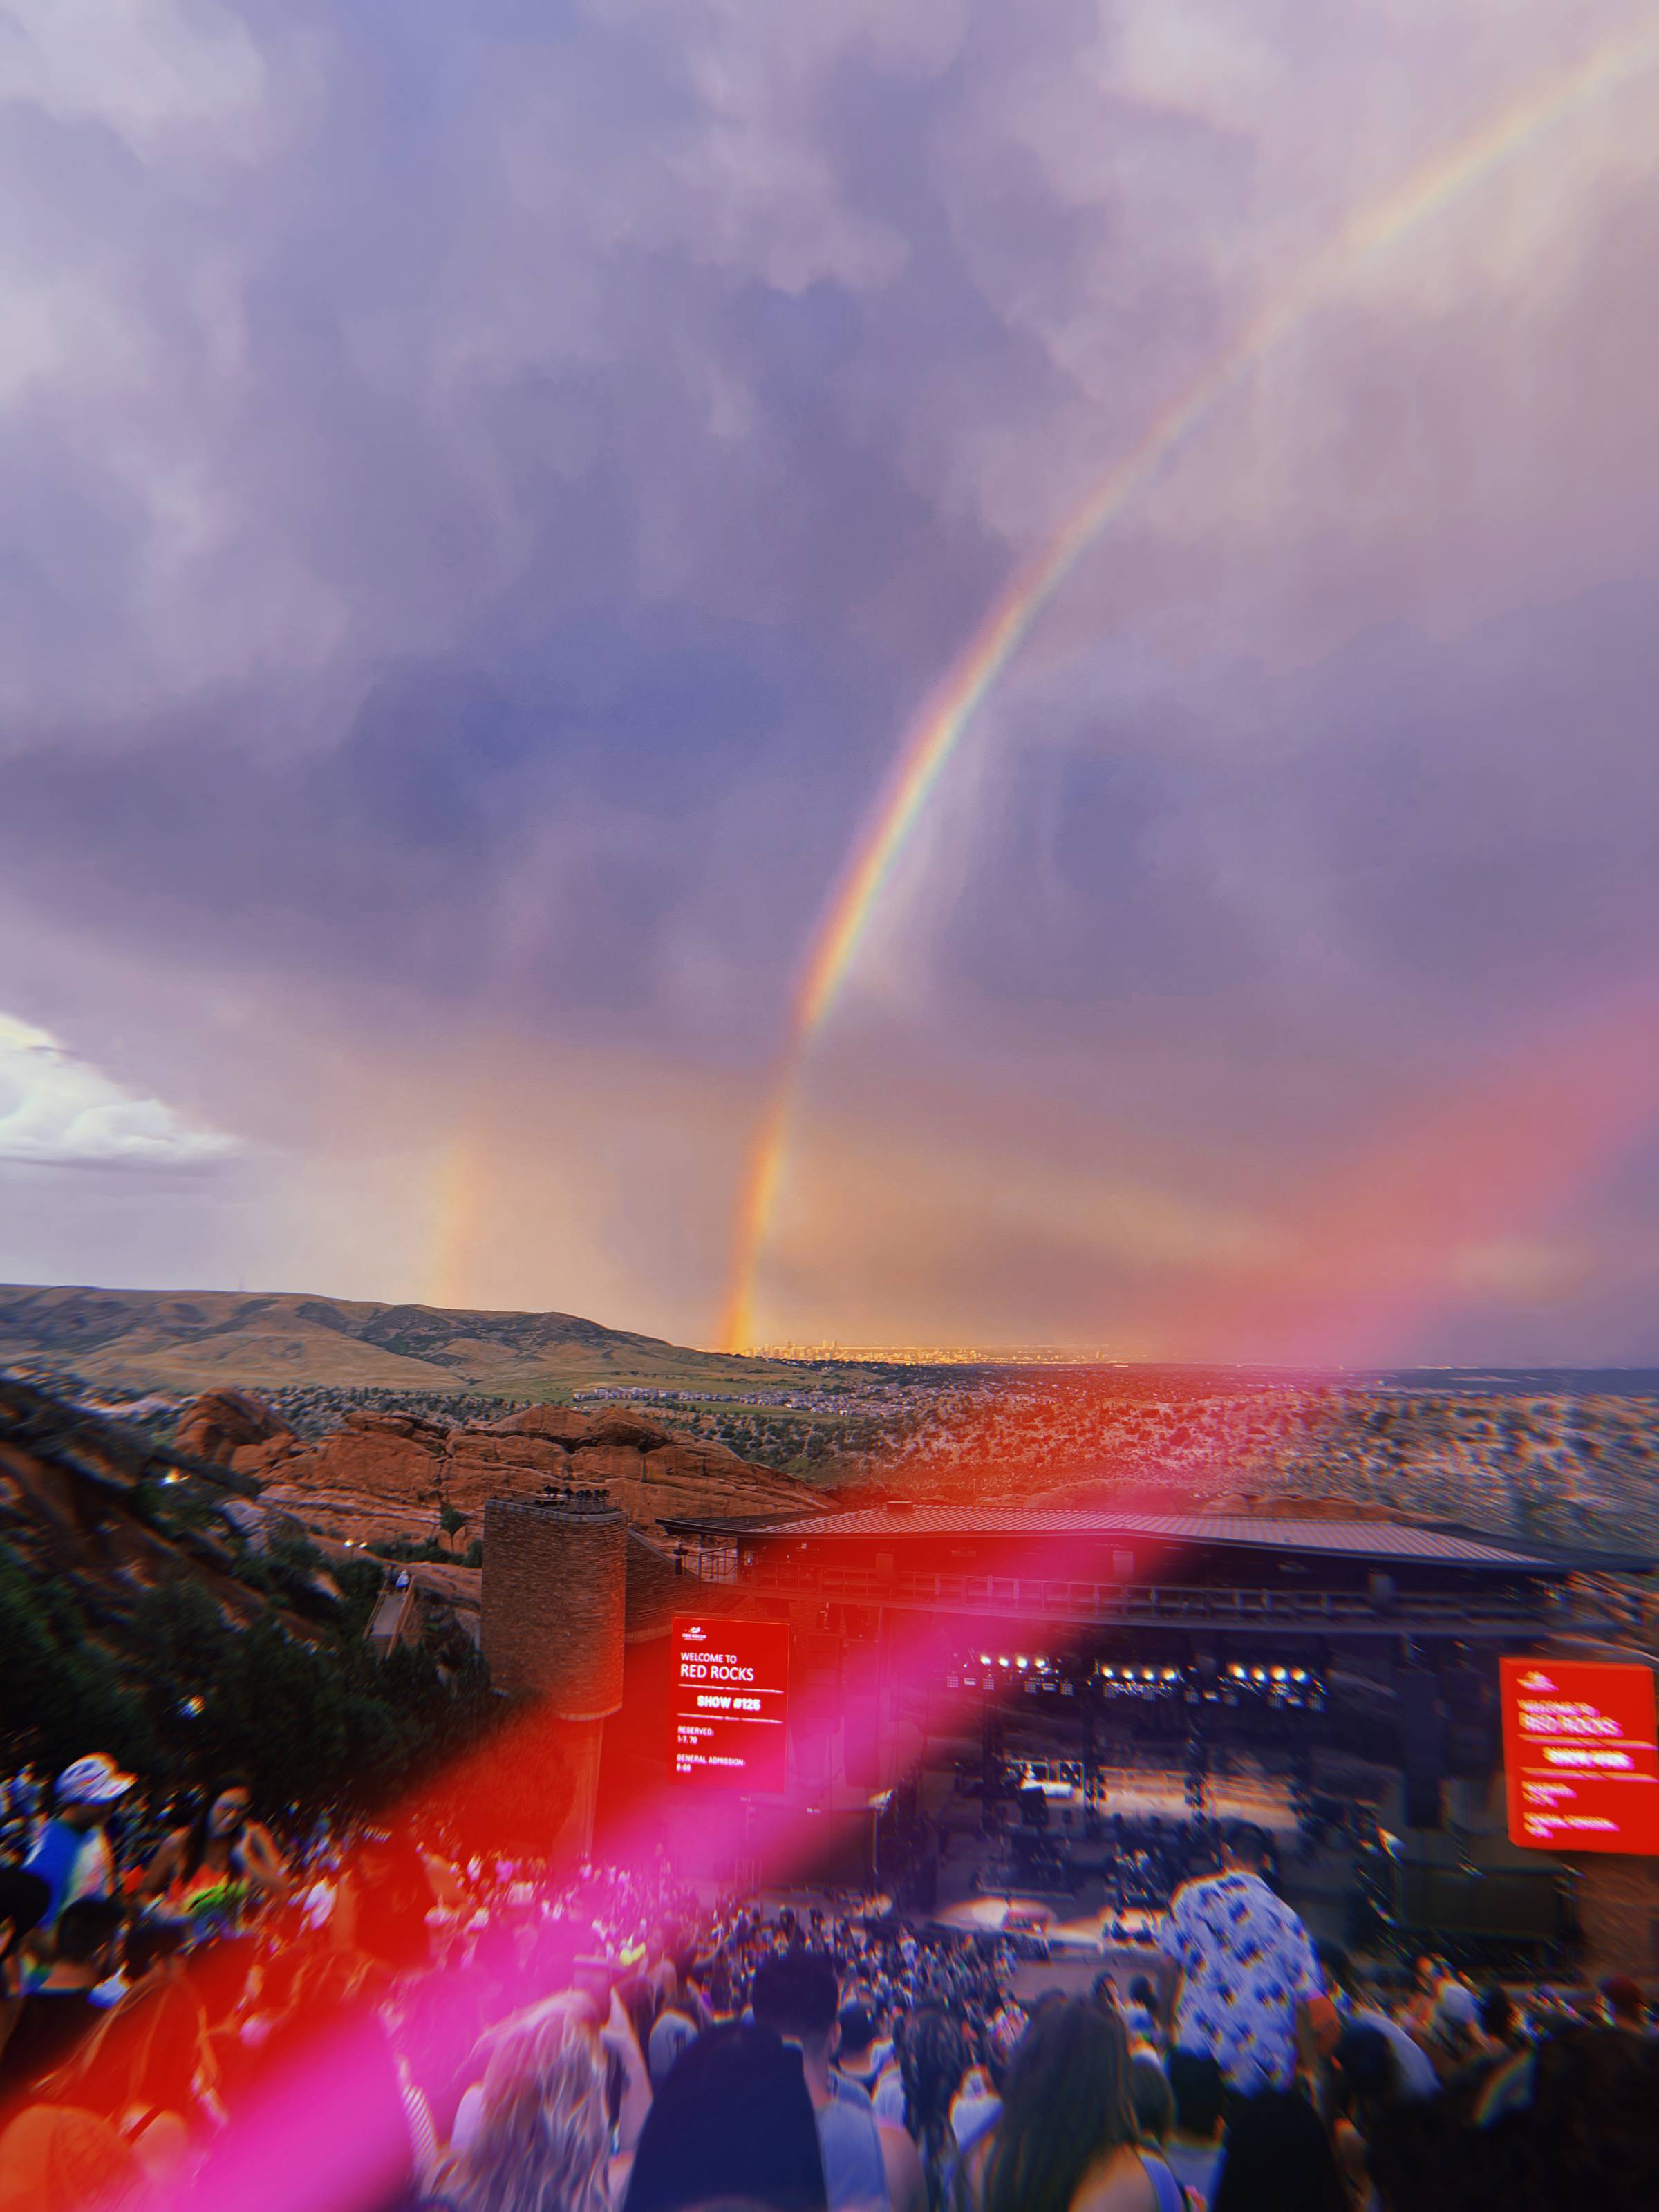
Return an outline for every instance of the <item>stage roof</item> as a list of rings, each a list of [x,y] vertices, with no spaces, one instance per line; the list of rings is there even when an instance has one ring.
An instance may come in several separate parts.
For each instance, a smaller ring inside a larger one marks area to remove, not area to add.
[[[1297,1551],[1350,1557],[1491,1570],[1561,1573],[1584,1563],[1507,1547],[1481,1538],[1407,1524],[1370,1520],[1305,1519],[1220,1515],[1115,1513],[1102,1509],[1036,1510],[920,1506],[892,1512],[884,1508],[782,1521],[742,1532],[747,1535],[807,1540],[823,1538],[890,1540],[902,1538],[1068,1535],[1152,1539],[1182,1545],[1217,1545],[1273,1551]],[[1634,1558],[1596,1564],[1638,1571],[1652,1562]]]

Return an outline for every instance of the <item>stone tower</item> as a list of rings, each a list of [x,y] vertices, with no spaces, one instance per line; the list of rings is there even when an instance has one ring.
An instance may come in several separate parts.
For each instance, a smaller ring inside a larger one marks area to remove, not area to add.
[[[481,1645],[496,1691],[533,1695],[550,1721],[570,1772],[571,1802],[562,1823],[557,1805],[548,1808],[555,1843],[586,1852],[591,1846],[605,1719],[618,1711],[623,1703],[627,1522],[603,1491],[550,1489],[537,1498],[489,1498],[484,1513]]]

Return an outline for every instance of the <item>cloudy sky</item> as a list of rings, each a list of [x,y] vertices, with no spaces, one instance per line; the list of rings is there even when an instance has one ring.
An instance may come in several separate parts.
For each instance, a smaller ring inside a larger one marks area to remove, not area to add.
[[[1042,1341],[1251,1358],[1659,1360],[1659,46],[1651,9],[1626,1],[1261,0],[12,0],[0,33],[0,1276],[556,1307],[699,1343],[717,1335],[744,1175],[817,927],[914,717],[1002,591],[1151,426],[1317,268],[1317,295],[1079,562],[963,736],[794,1073],[787,1170],[757,1259],[756,1321],[771,1340]],[[1369,251],[1328,252],[1425,173],[1488,143],[1499,151]]]

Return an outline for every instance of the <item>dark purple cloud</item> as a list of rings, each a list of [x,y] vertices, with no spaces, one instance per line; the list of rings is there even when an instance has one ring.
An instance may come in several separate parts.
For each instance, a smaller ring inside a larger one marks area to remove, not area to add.
[[[470,1120],[495,1128],[508,1186],[553,1172],[514,1086],[532,1078],[593,1192],[547,1302],[639,1296],[643,1326],[709,1328],[732,1175],[815,919],[908,719],[1018,562],[1340,226],[1617,25],[1610,3],[1574,24],[1528,4],[1495,28],[1412,0],[1326,33],[1301,9],[1139,0],[1022,12],[978,0],[834,0],[805,15],[720,1],[375,9],[142,0],[97,44],[42,11],[9,48],[0,161],[0,1003],[151,1097],[288,1162],[282,1267],[336,1267],[340,1247],[292,1227],[383,1119],[415,1159]],[[1635,76],[1361,271],[1280,350],[1079,569],[969,737],[808,1074],[823,1146],[923,1147],[943,1091],[961,1186],[1026,1189],[986,1246],[942,1197],[904,1245],[902,1188],[823,1207],[803,1137],[802,1241],[775,1256],[779,1298],[855,1301],[891,1333],[984,1298],[984,1333],[1010,1336],[1134,1306],[1138,1249],[1202,1272],[1203,1237],[1159,1196],[1189,1185],[1221,1249],[1246,1215],[1266,1234],[1303,1173],[1642,961],[1654,927],[1651,747],[1659,412],[1652,398],[1651,88]],[[1104,1203],[1055,1242],[1044,1184],[1003,1171],[1023,1141],[1067,1168],[1120,1158],[1147,1195],[1132,1234]],[[1639,1264],[1607,1249],[1574,1297],[1582,1336]],[[198,1224],[156,1236],[158,1278],[221,1249]],[[85,1273],[93,1215],[66,1183],[63,1268]],[[419,1293],[420,1235],[401,1229],[390,1291]],[[492,1275],[484,1251],[476,1294],[531,1296],[518,1261]],[[234,1196],[258,1273],[258,1172]],[[48,1267],[47,1206],[32,1199],[28,1268]]]

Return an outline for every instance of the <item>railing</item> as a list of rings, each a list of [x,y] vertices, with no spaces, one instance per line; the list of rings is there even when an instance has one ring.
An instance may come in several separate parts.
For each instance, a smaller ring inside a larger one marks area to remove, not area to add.
[[[729,1550],[711,1550],[701,1552],[686,1552],[676,1556],[676,1572],[683,1576],[711,1583],[731,1584],[738,1579],[736,1553]]]
[[[727,1557],[717,1565],[713,1559],[685,1562],[686,1571],[781,1596],[1054,1619],[1149,1622],[1326,1626],[1385,1621],[1403,1626],[1524,1625],[1538,1620],[1537,1604],[1504,1595],[1473,1592],[1466,1595],[1398,1594],[1381,1608],[1366,1593],[1088,1582],[1052,1577],[979,1576],[902,1570],[884,1574],[871,1569],[762,1558],[734,1571]]]

